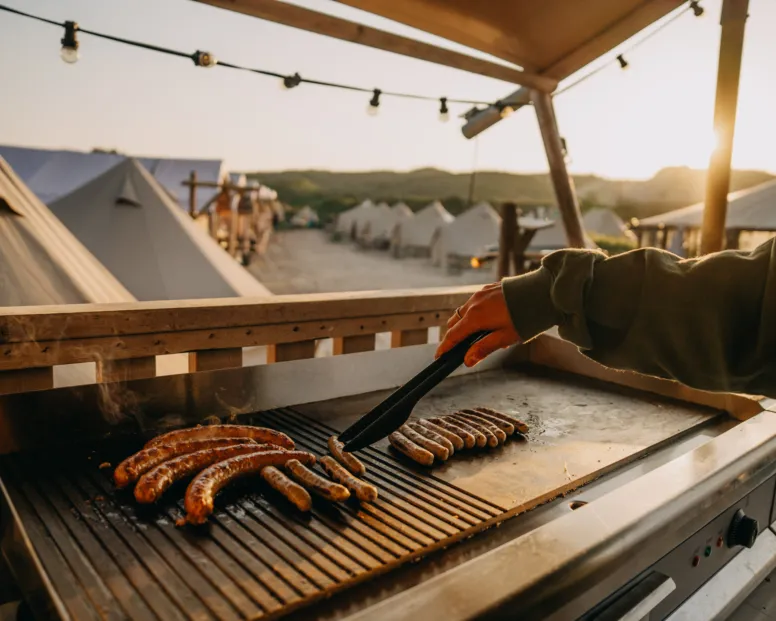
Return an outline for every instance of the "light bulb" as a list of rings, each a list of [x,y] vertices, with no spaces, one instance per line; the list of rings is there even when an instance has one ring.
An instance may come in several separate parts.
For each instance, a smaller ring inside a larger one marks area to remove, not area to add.
[[[622,70],[626,70],[629,66],[629,64],[622,54],[616,57],[620,67]]]
[[[60,54],[63,61],[69,64],[73,64],[77,62],[80,56],[78,50],[75,48],[63,46],[60,51]]]
[[[367,107],[366,111],[369,116],[377,116],[379,112],[379,106],[375,106],[370,103]]]
[[[444,98],[440,98],[440,102],[439,119],[440,121],[445,123],[449,121],[450,117],[449,112],[447,105],[447,97],[442,97]]]
[[[447,123],[450,119],[450,117],[449,112],[439,113],[439,120],[444,123]]]
[[[510,106],[504,106],[500,111],[500,116],[503,120],[504,119],[511,115],[514,111],[514,109]]]
[[[216,57],[212,53],[205,51],[197,50],[191,57],[193,62],[197,66],[207,68],[212,68],[218,64]]]
[[[367,108],[367,114],[371,116],[376,116],[379,111],[380,100],[380,96],[382,92],[380,89],[374,89],[372,97]]]

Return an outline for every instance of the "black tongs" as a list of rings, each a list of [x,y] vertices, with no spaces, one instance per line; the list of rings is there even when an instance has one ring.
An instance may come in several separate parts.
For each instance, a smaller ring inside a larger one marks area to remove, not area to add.
[[[351,451],[362,449],[387,436],[401,427],[409,418],[418,401],[462,364],[470,347],[489,333],[485,331],[472,334],[441,356],[343,432],[338,438],[345,443],[344,450]]]

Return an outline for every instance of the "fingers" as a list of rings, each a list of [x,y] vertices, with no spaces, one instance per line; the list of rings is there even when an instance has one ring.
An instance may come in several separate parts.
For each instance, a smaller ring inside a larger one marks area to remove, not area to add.
[[[436,358],[450,350],[457,344],[478,329],[476,324],[472,321],[470,315],[464,315],[464,318],[459,320],[450,327],[448,329],[436,352]]]
[[[510,334],[509,330],[503,329],[491,333],[473,345],[467,353],[464,362],[467,367],[472,367],[495,351],[508,347],[517,342],[517,337],[516,333]]]

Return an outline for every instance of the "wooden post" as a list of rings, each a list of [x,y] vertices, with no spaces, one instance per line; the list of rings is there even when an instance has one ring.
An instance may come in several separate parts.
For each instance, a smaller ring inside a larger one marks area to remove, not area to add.
[[[195,218],[197,214],[197,172],[193,169],[190,174],[189,181],[189,215],[193,218]]]
[[[731,250],[735,250],[739,249],[740,243],[740,236],[742,231],[739,229],[727,229],[726,232],[726,238],[725,249]]]
[[[267,346],[267,364],[273,363],[314,358],[315,356],[316,340],[306,340],[297,342],[276,344]]]
[[[501,207],[501,224],[498,257],[498,281],[510,275],[510,257],[512,256],[515,243],[515,238],[517,231],[517,206],[513,203],[503,203]]]
[[[30,368],[4,371],[0,372],[0,394],[7,394],[49,389],[54,387],[53,367],[39,367],[37,368]]]
[[[721,15],[721,32],[714,120],[714,128],[717,140],[717,145],[711,157],[707,176],[704,214],[701,243],[701,250],[703,254],[720,251],[723,247],[728,195],[730,184],[730,172],[738,95],[742,53],[749,0],[724,0]]]
[[[242,348],[224,348],[226,349],[206,350],[198,351],[189,353],[189,372],[211,371],[221,369],[242,367],[243,361],[243,353]]]
[[[375,349],[375,334],[366,334],[364,335],[358,335],[334,338],[333,351],[333,355],[338,355],[371,351]]]
[[[233,208],[231,191],[228,187],[224,190],[226,197],[227,205],[229,206],[230,214],[229,240],[228,251],[231,256],[235,256],[237,248],[237,237],[239,221],[239,205]]]
[[[525,269],[525,254],[532,240],[537,233],[537,229],[523,229],[519,231],[514,240],[512,255],[513,270],[515,275],[519,275],[523,273]]]
[[[155,356],[137,358],[98,361],[96,377],[98,383],[121,381],[152,378],[156,376],[156,360]]]
[[[560,138],[551,95],[533,89],[531,94],[547,157],[552,181],[557,201],[561,214],[569,246],[580,248],[584,247],[584,230],[581,218],[581,214],[576,195],[573,182],[567,171],[562,145]]]
[[[422,329],[416,329],[397,331],[393,331],[391,335],[391,348],[395,348],[425,344],[428,343],[428,331],[427,327]]]

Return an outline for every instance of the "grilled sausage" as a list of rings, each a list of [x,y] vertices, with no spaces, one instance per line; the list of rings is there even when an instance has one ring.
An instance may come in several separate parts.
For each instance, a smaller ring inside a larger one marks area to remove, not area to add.
[[[490,415],[491,417],[499,419],[509,424],[513,425],[516,431],[523,434],[527,434],[529,430],[528,425],[512,416],[486,407],[477,407],[476,410],[483,413]]]
[[[483,426],[488,428],[497,438],[500,444],[503,444],[507,438],[507,433],[496,424],[486,418],[481,414],[472,410],[462,410],[461,414]]]
[[[422,435],[411,428],[406,423],[398,429],[401,433],[414,443],[432,453],[434,456],[442,461],[446,461],[449,457],[449,451],[445,447]]]
[[[493,448],[497,447],[500,443],[498,438],[489,427],[485,425],[474,417],[465,414],[461,412],[457,412],[450,416],[462,423],[466,423],[471,427],[475,428],[486,437],[487,442],[487,446]]]
[[[515,429],[514,425],[501,419],[494,417],[488,413],[483,411],[479,408],[475,408],[474,410],[464,410],[464,412],[474,414],[481,418],[490,422],[502,430],[507,436],[511,436],[515,433]]]
[[[209,466],[234,456],[257,452],[277,451],[278,447],[267,444],[257,444],[252,442],[248,444],[238,444],[202,450],[178,456],[162,463],[144,474],[139,480],[134,491],[135,500],[141,504],[150,504],[156,502],[175,482],[192,476]]]
[[[195,440],[167,445],[158,445],[144,449],[134,454],[123,461],[117,466],[114,472],[114,482],[118,488],[123,488],[136,481],[145,473],[163,462],[183,454],[191,453],[207,449],[243,444],[252,444],[256,446],[255,441],[249,438],[218,438],[205,440]]]
[[[432,424],[436,425],[441,428],[455,435],[461,439],[465,448],[470,449],[474,447],[476,443],[475,436],[460,426],[443,418],[436,417],[427,420]]]
[[[322,456],[319,461],[329,477],[346,487],[351,492],[361,501],[366,502],[374,502],[378,496],[378,492],[376,487],[357,478],[345,467],[330,456]]]
[[[293,481],[277,468],[273,466],[267,466],[261,472],[261,476],[270,486],[281,494],[301,511],[305,512],[310,511],[312,504],[312,500],[310,495],[307,490]]]
[[[464,450],[465,442],[460,436],[426,419],[418,419],[417,424],[443,437],[448,440],[456,451]]]
[[[425,466],[431,466],[434,461],[434,455],[430,452],[414,443],[400,432],[392,432],[388,438],[390,443],[395,449],[404,454],[414,461]]]
[[[354,475],[362,475],[366,473],[366,466],[356,457],[352,453],[344,451],[344,443],[340,442],[336,436],[331,436],[328,440],[328,447],[331,454],[334,458]]]
[[[190,440],[220,438],[231,438],[238,437],[253,438],[256,442],[271,444],[291,450],[295,447],[293,440],[283,433],[272,429],[248,425],[209,425],[172,431],[154,438],[146,444],[146,448],[160,444],[171,444]]]
[[[431,430],[415,421],[407,423],[409,427],[421,435],[447,449],[449,457],[453,455],[455,451],[453,444],[445,437]]]
[[[313,492],[328,500],[338,502],[342,502],[346,500],[350,497],[350,491],[344,486],[324,478],[304,466],[300,461],[292,459],[284,465],[291,476],[295,480],[308,490]]]
[[[187,521],[192,524],[203,524],[214,510],[214,498],[221,489],[239,478],[258,473],[267,466],[280,466],[291,460],[296,460],[311,465],[315,464],[315,455],[302,451],[293,451],[277,450],[237,456],[215,464],[209,467],[196,476],[189,485],[186,491],[184,505],[187,515]]]
[[[483,448],[488,445],[488,437],[477,428],[465,421],[457,418],[451,415],[448,415],[443,418],[448,422],[462,428],[473,436],[475,440],[475,445],[479,448]]]

